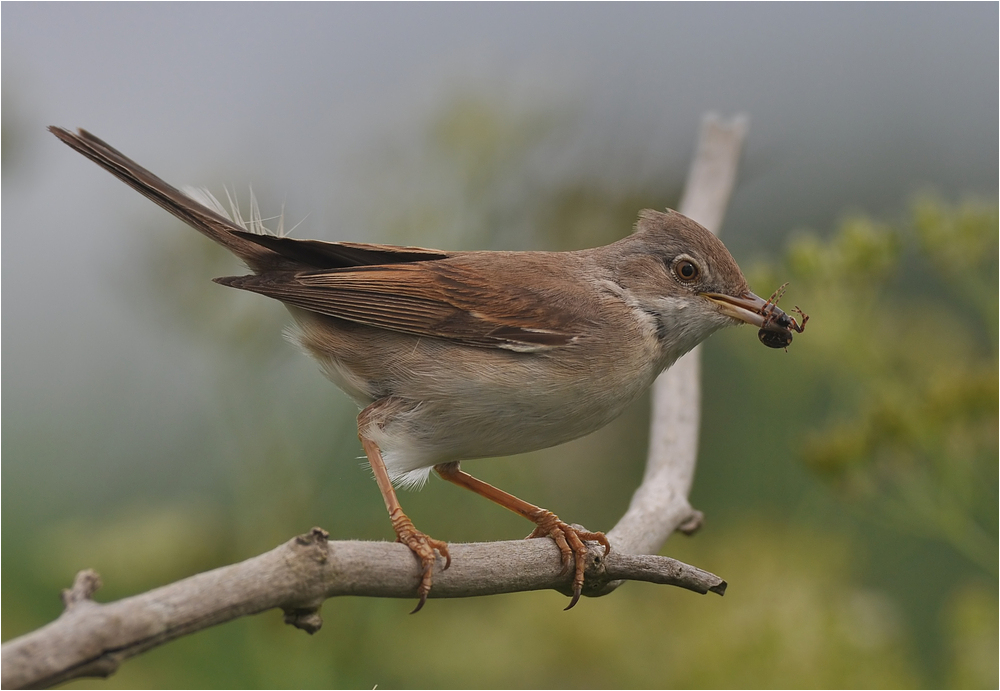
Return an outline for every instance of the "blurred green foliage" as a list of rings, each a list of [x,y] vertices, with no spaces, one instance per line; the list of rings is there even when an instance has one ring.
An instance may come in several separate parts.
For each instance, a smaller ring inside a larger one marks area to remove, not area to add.
[[[793,239],[783,260],[762,262],[748,274],[757,288],[793,281],[786,302],[798,302],[813,318],[786,354],[761,347],[748,329],[732,329],[710,340],[706,348],[703,450],[692,500],[707,513],[706,527],[695,539],[673,538],[663,552],[721,574],[731,584],[724,598],[635,583],[563,613],[564,597],[548,591],[430,603],[418,616],[408,617],[413,602],[342,598],[323,605],[324,628],[312,638],[283,624],[277,611],[239,620],[171,643],[129,661],[109,680],[75,680],[69,688],[248,687],[511,687],[995,687],[997,680],[997,267],[997,206],[970,202],[953,206],[924,197],[899,224],[853,217],[828,237],[804,233]],[[112,437],[131,440],[133,464],[104,479],[104,495],[81,480],[41,474],[39,496],[77,496],[79,504],[13,501],[12,476],[25,495],[33,488],[29,471],[5,476],[3,552],[4,639],[35,629],[59,615],[58,593],[80,568],[96,568],[106,584],[97,599],[112,600],[261,552],[319,523],[337,539],[392,539],[381,499],[361,461],[352,404],[318,376],[314,365],[280,338],[288,319],[280,305],[207,283],[209,277],[239,272],[231,257],[178,223],[137,233],[141,257],[122,281],[139,320],[159,336],[196,344],[209,404],[186,411],[196,420],[183,444],[156,445],[99,427],[53,451],[51,418],[7,435],[3,451],[27,458],[76,457],[84,465],[103,454]],[[610,242],[627,233],[640,208],[670,206],[680,190],[663,189],[662,178],[617,183],[581,167],[550,174],[537,164],[565,122],[559,113],[521,112],[464,94],[443,110],[418,141],[391,142],[373,157],[367,211],[372,241],[455,247],[567,249]],[[643,402],[594,435],[544,452],[467,464],[472,473],[593,529],[609,529],[623,512],[642,472],[649,411]],[[418,527],[451,541],[509,539],[528,533],[524,521],[466,492],[435,482],[400,499]],[[70,430],[90,427],[81,412],[67,408],[51,413]],[[166,465],[176,484],[147,469]],[[87,504],[90,493],[116,499]]]
[[[998,218],[996,205],[969,201],[953,207],[927,195],[914,203],[910,217],[894,225],[857,217],[847,221],[826,241],[811,233],[792,239],[785,261],[759,277],[771,284],[780,277],[793,281],[800,299],[817,315],[805,336],[811,345],[804,355],[815,382],[830,389],[831,409],[825,420],[807,435],[801,452],[805,462],[850,500],[864,503],[868,509],[904,529],[945,542],[989,573],[997,575],[998,395],[997,321],[998,317]]]

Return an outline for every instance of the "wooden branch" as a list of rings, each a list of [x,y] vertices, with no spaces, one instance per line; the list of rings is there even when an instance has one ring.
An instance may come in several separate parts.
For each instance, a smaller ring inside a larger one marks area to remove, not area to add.
[[[72,589],[64,592],[65,611],[56,621],[2,646],[3,688],[46,687],[82,676],[108,676],[126,659],[165,642],[220,623],[276,607],[285,610],[285,621],[314,634],[322,624],[318,611],[325,599],[343,595],[412,598],[419,581],[419,570],[410,550],[401,544],[384,542],[329,542],[327,532],[315,527],[310,533],[295,538],[273,550],[240,563],[206,572],[145,593],[107,604],[98,604],[90,598],[101,584],[93,570],[79,573]],[[453,561],[449,570],[436,572],[431,598],[465,597],[545,589],[569,590],[573,575],[561,572],[559,552],[552,540],[544,539],[450,545]],[[666,557],[628,555],[611,552],[605,559],[602,548],[593,546],[588,559],[587,588],[596,589],[613,580],[628,579],[675,585],[701,593],[724,593],[726,583],[714,575]]]
[[[79,677],[111,675],[125,659],[168,641],[229,620],[277,607],[285,611],[286,622],[313,633],[323,624],[318,611],[324,599],[341,595],[413,598],[419,578],[419,567],[408,547],[391,542],[329,542],[325,532],[318,528],[256,558],[196,575],[149,592],[103,605],[90,599],[101,583],[94,571],[79,572],[72,588],[62,594],[66,608],[56,621],[2,645],[2,688],[46,687]],[[626,579],[680,586],[700,593],[724,594],[726,582],[714,575],[666,557],[652,556],[675,529],[693,533],[702,517],[688,502],[697,453],[699,384],[697,350],[678,361],[654,385],[650,448],[644,481],[634,495],[628,511],[608,535],[613,550],[606,558],[596,546],[589,553],[584,594],[593,597],[611,592]],[[430,598],[465,597],[543,589],[569,590],[572,575],[561,573],[559,552],[549,538],[489,543],[451,544],[452,566],[446,571],[436,571]],[[745,117],[726,123],[709,114],[703,121],[700,141],[680,210],[717,233],[732,187],[746,126]]]

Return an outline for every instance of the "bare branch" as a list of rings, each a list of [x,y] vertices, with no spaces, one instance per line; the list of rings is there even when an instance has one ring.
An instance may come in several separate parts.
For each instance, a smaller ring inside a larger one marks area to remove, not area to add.
[[[327,532],[317,528],[266,553],[239,563],[206,572],[145,593],[107,604],[98,604],[90,598],[100,583],[93,571],[80,572],[72,589],[63,593],[67,608],[58,619],[44,627],[5,644],[2,650],[2,684],[4,688],[50,686],[80,676],[108,676],[126,659],[165,642],[229,620],[275,608],[284,609],[286,621],[313,634],[322,626],[318,610],[325,599],[343,595],[412,598],[420,578],[419,567],[409,549],[401,544],[384,542],[327,541]],[[545,589],[570,589],[573,574],[561,572],[559,551],[549,538],[503,542],[450,545],[454,563],[448,570],[436,573],[431,598],[450,598]],[[636,556],[612,553],[605,559],[601,547],[593,546],[588,559],[587,588],[598,588],[612,580],[627,579],[675,585],[699,592],[724,593],[725,581],[711,574],[666,557]]]
[[[718,236],[735,182],[742,147],[749,125],[749,118],[744,114],[736,115],[727,121],[716,114],[710,113],[703,118],[696,155],[692,162],[679,210],[683,214],[696,221]]]
[[[91,599],[101,582],[96,572],[82,571],[62,597],[67,608],[56,621],[2,645],[2,684],[3,688],[46,687],[78,677],[111,675],[125,659],[168,641],[229,620],[277,607],[285,611],[286,621],[313,634],[323,624],[318,610],[325,599],[342,595],[413,598],[420,577],[418,565],[408,547],[393,543],[328,541],[326,532],[318,528],[265,554],[115,602],[100,605]],[[625,515],[608,535],[614,549],[606,558],[597,546],[589,552],[584,595],[597,596],[609,593],[626,579],[680,586],[701,593],[725,591],[726,582],[709,573],[666,557],[654,556],[672,531],[695,532],[702,517],[688,502],[697,453],[700,393],[697,348],[664,373],[654,385],[650,449],[644,478]],[[569,591],[572,575],[562,572],[559,551],[550,539],[449,545],[453,559],[451,569],[435,573],[431,598],[466,597],[544,589]],[[747,122],[740,116],[727,123],[710,114],[703,120],[700,141],[680,210],[717,233],[733,184]]]

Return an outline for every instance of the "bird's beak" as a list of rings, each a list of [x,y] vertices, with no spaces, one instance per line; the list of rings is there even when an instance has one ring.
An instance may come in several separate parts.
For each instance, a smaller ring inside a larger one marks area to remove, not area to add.
[[[766,301],[750,291],[737,297],[724,294],[712,293],[701,293],[701,295],[716,304],[722,313],[736,320],[753,325],[759,328],[764,326],[766,318],[776,312],[783,314],[771,301]]]

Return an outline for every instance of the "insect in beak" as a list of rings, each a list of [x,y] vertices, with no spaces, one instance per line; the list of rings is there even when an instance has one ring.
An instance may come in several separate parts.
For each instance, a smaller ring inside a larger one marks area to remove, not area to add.
[[[765,345],[772,348],[786,348],[792,342],[793,332],[802,333],[809,317],[796,306],[794,310],[802,319],[801,324],[776,306],[788,284],[784,283],[766,300],[750,292],[738,297],[717,293],[702,293],[701,295],[717,304],[724,314],[738,320],[759,327],[758,338]]]

